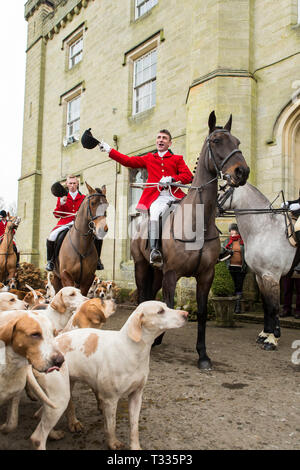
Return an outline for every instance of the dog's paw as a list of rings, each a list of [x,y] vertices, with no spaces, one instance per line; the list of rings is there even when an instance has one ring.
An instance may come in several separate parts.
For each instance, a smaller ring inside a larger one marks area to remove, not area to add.
[[[65,432],[60,430],[55,430],[53,429],[49,434],[49,439],[54,440],[59,440],[64,438],[65,434]]]
[[[70,432],[75,433],[81,432],[84,428],[83,424],[80,421],[76,420],[77,421],[69,422],[68,428],[69,427]]]
[[[119,450],[125,448],[125,444],[122,442],[116,439],[112,441],[110,441],[108,442],[108,446],[110,450]]]

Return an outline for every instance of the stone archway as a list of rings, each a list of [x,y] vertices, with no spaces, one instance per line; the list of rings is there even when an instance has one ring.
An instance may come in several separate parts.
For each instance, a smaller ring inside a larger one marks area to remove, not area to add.
[[[274,134],[277,150],[281,158],[281,163],[282,187],[284,190],[286,199],[294,199],[298,197],[300,185],[300,99],[297,100],[288,104],[283,110],[276,121],[274,128]]]

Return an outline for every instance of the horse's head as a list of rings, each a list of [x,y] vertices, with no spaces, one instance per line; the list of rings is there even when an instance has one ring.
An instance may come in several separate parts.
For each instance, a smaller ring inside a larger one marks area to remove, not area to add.
[[[89,194],[86,198],[87,202],[87,208],[89,220],[89,226],[90,228],[98,239],[103,239],[107,233],[108,229],[106,221],[106,212],[108,205],[106,197],[106,186],[104,185],[100,188],[93,189],[86,181],[86,186],[88,190]]]
[[[239,150],[240,141],[231,134],[232,114],[224,127],[216,126],[216,117],[214,111],[212,111],[209,117],[208,125],[209,127],[209,134],[206,140],[206,142],[208,149],[209,160],[208,164],[211,171],[217,173],[218,176],[222,176],[227,182],[231,186],[237,187],[245,184],[249,175],[250,170],[240,149]]]
[[[21,221],[21,218],[17,216],[10,216],[8,212],[7,229],[10,230],[8,229],[12,229],[16,230],[18,227]]]

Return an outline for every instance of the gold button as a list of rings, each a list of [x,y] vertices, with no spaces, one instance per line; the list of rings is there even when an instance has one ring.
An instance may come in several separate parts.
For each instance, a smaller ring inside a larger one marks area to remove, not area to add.
[[[162,169],[162,172],[164,172],[164,169]]]

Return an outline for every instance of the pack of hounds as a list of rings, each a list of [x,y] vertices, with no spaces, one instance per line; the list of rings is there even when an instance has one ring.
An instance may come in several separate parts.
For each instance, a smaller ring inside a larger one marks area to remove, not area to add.
[[[34,290],[28,284],[26,293],[15,289],[7,290],[7,286],[0,285],[0,404],[7,407],[7,415],[5,423],[0,425],[0,432],[8,434],[15,430],[18,425],[19,406],[27,406],[21,399],[25,392],[30,399],[40,402],[40,406],[35,415],[40,421],[30,438],[33,448],[45,451],[48,437],[55,440],[62,439],[65,433],[54,428],[62,416],[66,412],[69,432],[81,432],[84,426],[76,417],[75,404],[72,398],[72,391],[76,381],[85,382],[94,392],[99,408],[103,415],[106,441],[109,449],[116,450],[124,448],[125,444],[119,441],[116,436],[116,412],[119,399],[127,396],[130,428],[129,448],[141,450],[139,438],[139,420],[143,391],[148,379],[150,353],[155,338],[168,329],[182,327],[187,320],[188,312],[168,308],[165,303],[157,301],[147,301],[140,304],[129,316],[120,330],[101,329],[117,310],[116,299],[119,289],[113,281],[103,281],[96,277],[86,297],[78,289],[72,286],[64,287],[57,293],[53,289],[50,272],[44,289]]]

